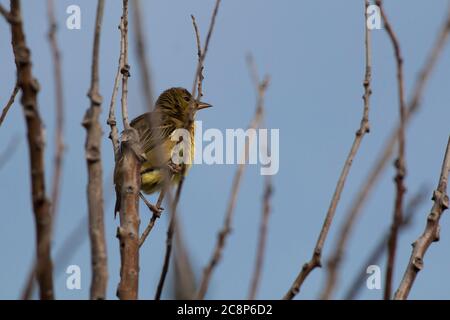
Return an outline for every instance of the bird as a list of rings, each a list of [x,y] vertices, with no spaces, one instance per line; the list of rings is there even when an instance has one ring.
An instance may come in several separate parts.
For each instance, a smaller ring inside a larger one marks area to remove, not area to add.
[[[194,121],[190,121],[191,113],[190,105],[191,101],[195,101],[192,97],[191,93],[186,89],[181,87],[173,87],[162,92],[156,101],[154,110],[143,114],[135,118],[130,122],[130,126],[137,131],[139,138],[141,151],[145,154],[145,159],[141,166],[140,174],[141,180],[141,191],[147,194],[152,194],[161,190],[164,184],[165,174],[164,170],[170,169],[171,183],[177,183],[183,174],[186,175],[190,166],[193,161],[195,146],[194,140],[195,130],[195,126]],[[172,136],[177,129],[185,129],[189,132],[190,138],[190,148],[186,151],[190,160],[186,165],[184,170],[180,170],[180,168],[172,163],[172,158],[174,147],[180,142],[176,139],[172,139]],[[193,116],[200,110],[212,107],[210,103],[203,102],[194,103]],[[113,180],[118,181],[117,171]],[[116,163],[116,168],[119,167]]]

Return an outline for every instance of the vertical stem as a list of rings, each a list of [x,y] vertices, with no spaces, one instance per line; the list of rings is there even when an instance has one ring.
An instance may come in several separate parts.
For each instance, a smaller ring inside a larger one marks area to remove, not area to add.
[[[85,146],[85,151],[88,173],[88,183],[87,190],[89,222],[89,231],[91,247],[91,256],[92,274],[90,292],[90,298],[97,300],[106,298],[106,292],[108,276],[107,265],[107,258],[105,234],[104,219],[103,178],[101,155],[101,149],[102,129],[99,120],[101,113],[101,109],[102,97],[99,91],[99,57],[101,29],[104,9],[104,0],[98,0],[93,45],[91,79],[91,85],[88,94],[90,101],[90,106],[86,113],[83,121],[83,125],[87,131]]]
[[[17,70],[17,76],[18,84],[22,93],[21,101],[23,108],[26,124],[29,150],[33,209],[35,217],[37,245],[37,262],[35,270],[40,290],[40,299],[54,299],[53,282],[53,267],[50,254],[50,241],[45,241],[46,238],[50,239],[51,227],[51,213],[50,202],[46,196],[44,165],[44,152],[45,142],[43,128],[43,124],[40,117],[37,100],[37,96],[39,89],[39,85],[32,72],[31,52],[26,43],[22,21],[20,0],[11,0],[11,23],[12,44]]]
[[[124,128],[119,155],[116,160],[115,175],[115,179],[117,198],[117,203],[120,213],[120,226],[117,230],[117,236],[119,240],[121,260],[120,276],[120,280],[116,295],[121,299],[129,300],[138,298],[139,268],[139,227],[140,223],[139,210],[139,201],[140,185],[141,181],[140,172],[142,158],[140,150],[138,132],[130,126],[128,119],[127,99],[129,71],[128,58],[128,0],[123,0],[123,11],[121,27],[121,41],[123,49],[122,78],[122,96],[121,100],[122,108],[122,117]]]

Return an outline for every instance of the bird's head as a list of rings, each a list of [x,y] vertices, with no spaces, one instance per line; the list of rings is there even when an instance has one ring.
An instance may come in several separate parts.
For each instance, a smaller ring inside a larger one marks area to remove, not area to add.
[[[189,107],[191,102],[192,96],[188,90],[184,88],[178,87],[174,87],[176,88],[171,88],[163,92],[159,97],[156,103],[156,108],[160,111],[165,115],[173,117],[179,120],[184,121],[189,114]],[[194,99],[194,113],[199,110],[211,107],[211,105],[204,102],[200,102],[196,104]]]

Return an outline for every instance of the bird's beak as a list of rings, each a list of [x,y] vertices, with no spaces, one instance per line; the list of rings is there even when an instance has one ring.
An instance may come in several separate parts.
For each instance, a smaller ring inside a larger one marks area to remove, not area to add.
[[[198,110],[204,109],[212,107],[212,105],[205,102],[199,102],[197,107],[197,111]]]

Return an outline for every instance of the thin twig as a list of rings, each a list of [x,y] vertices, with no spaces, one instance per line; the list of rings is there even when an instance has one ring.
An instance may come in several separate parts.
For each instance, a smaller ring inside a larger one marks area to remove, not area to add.
[[[201,90],[202,86],[201,82],[203,81],[203,77],[202,73],[204,66],[204,61],[207,53],[214,28],[216,19],[218,12],[220,6],[221,0],[216,0],[215,6],[212,15],[204,46],[199,56],[196,70],[191,92],[192,96],[189,109],[190,113],[188,120],[185,125],[185,128],[189,128],[193,121],[195,107],[202,95],[202,91],[198,91],[199,88]],[[195,21],[195,19],[191,14],[191,19],[192,19],[196,36],[197,44],[197,48],[200,46],[198,28]],[[195,94],[196,88],[197,88],[197,94]]]
[[[193,25],[196,38],[197,48],[198,62],[202,64],[202,53],[200,37],[198,25],[197,26],[196,20],[194,15],[191,15],[191,17]],[[198,96],[197,101],[201,98],[203,94],[202,91],[202,85],[204,77],[203,74],[203,63],[198,74],[197,86],[197,90]]]
[[[0,4],[0,15],[1,15],[5,18],[7,22],[11,23],[12,19],[12,15],[11,14],[4,6]]]
[[[156,221],[160,216],[161,205],[164,198],[165,192],[161,191],[158,198],[156,205],[152,205],[145,197],[141,192],[140,196],[151,212],[153,213],[148,225],[147,226],[140,238],[139,243],[139,247],[141,247],[145,241],[152,230],[154,225]]]
[[[52,186],[51,226],[51,230],[55,224],[57,210],[59,203],[59,196],[61,188],[61,180],[63,160],[64,150],[64,109],[63,86],[61,55],[56,36],[57,26],[54,8],[54,0],[48,0],[47,4],[49,23],[50,25],[48,35],[52,54],[54,70],[55,91],[56,109],[55,134],[54,141],[55,145],[54,166]],[[45,241],[51,241],[53,231],[50,231],[49,238]]]
[[[361,265],[357,270],[361,270],[360,271],[351,283],[351,284],[344,297],[345,300],[353,300],[365,283],[365,278],[367,277],[366,268],[370,265],[376,265],[381,258],[388,247],[387,245],[391,230],[389,227],[382,235],[369,256]],[[399,226],[398,233],[403,232],[407,228],[412,225],[413,219],[417,212],[417,210],[420,205],[425,199],[426,194],[424,188],[421,188],[408,202],[405,209],[405,214]]]
[[[392,280],[394,271],[398,232],[400,226],[403,218],[403,200],[406,189],[404,182],[406,174],[405,143],[405,114],[406,112],[404,88],[403,67],[403,60],[399,42],[395,33],[385,13],[382,1],[377,0],[376,3],[380,9],[385,28],[391,40],[395,55],[397,70],[397,76],[399,103],[399,116],[400,114],[399,129],[398,155],[395,162],[396,174],[395,178],[396,188],[396,194],[393,218],[388,243],[388,255],[384,291],[384,299],[388,301],[391,297],[392,287]]]
[[[364,90],[363,101],[363,113],[359,128],[356,132],[351,148],[345,162],[338,181],[317,241],[310,261],[304,264],[297,277],[291,287],[282,299],[292,299],[298,294],[303,283],[310,273],[316,268],[322,266],[321,260],[323,248],[337,208],[347,178],[354,159],[358,151],[365,134],[370,131],[369,120],[370,96],[372,94],[371,85],[371,70],[372,66],[371,59],[371,32],[366,25],[367,17],[367,8],[369,4],[369,0],[365,0],[365,5],[365,59],[366,63],[365,70],[365,75],[363,83]]]
[[[334,249],[333,254],[329,261],[330,268],[328,274],[328,278],[326,287],[322,294],[322,298],[330,298],[337,279],[337,274],[347,241],[349,239],[353,226],[357,219],[372,190],[386,166],[392,154],[399,135],[399,123],[388,137],[380,154],[366,178],[362,187],[358,189],[359,191],[353,200],[351,207],[344,219],[344,223],[341,228],[339,233],[339,237]],[[410,121],[420,108],[420,101],[424,92],[427,83],[447,40],[447,37],[450,32],[450,8],[444,24],[440,32],[428,58],[419,75],[413,90],[412,98],[409,103],[406,112],[404,121],[405,129]]]
[[[259,236],[255,266],[252,279],[251,284],[249,295],[249,300],[255,300],[261,277],[262,269],[264,260],[264,256],[266,244],[268,224],[269,222],[269,217],[271,210],[271,204],[270,204],[273,191],[272,185],[269,176],[267,176],[264,187],[263,204],[262,217],[260,227]]]
[[[196,105],[197,105],[202,94],[201,89],[203,85],[199,84],[203,79],[202,71],[203,69],[203,63],[207,52],[214,27],[216,18],[221,0],[216,0],[216,3],[212,15],[204,47],[199,58],[191,92],[192,96],[189,106],[189,115],[184,127],[186,129],[192,125],[194,118],[194,113]],[[168,232],[168,236],[166,250],[166,255],[156,296],[158,296],[158,291],[162,291],[163,285],[170,261],[171,245],[172,240],[168,238],[174,231]],[[172,213],[173,218],[178,206],[179,196],[172,199],[171,193],[168,187],[170,182],[168,170],[165,170],[163,174],[164,184],[163,188],[165,189],[168,197],[168,202],[172,204],[170,206]],[[182,166],[181,177],[176,192],[181,194],[185,174],[186,166]],[[196,95],[195,92],[197,85],[199,90]],[[196,29],[196,39],[199,39],[198,34]],[[171,227],[169,223],[169,230]]]
[[[147,58],[148,55],[147,50],[147,45],[145,39],[145,34],[144,32],[145,28],[143,24],[142,17],[141,0],[134,0],[132,4],[135,39],[136,48],[136,52],[138,57],[138,61],[140,66],[140,72],[142,79],[141,83],[145,98],[146,102],[146,106],[148,111],[152,111],[153,107],[153,90],[151,78],[150,65]]]
[[[115,161],[117,161],[119,149],[119,135],[117,127],[117,123],[115,113],[115,108],[117,96],[119,88],[120,79],[121,71],[123,67],[124,55],[124,45],[122,31],[121,32],[120,50],[118,66],[115,77],[114,82],[111,100],[110,99],[109,114],[108,118],[107,123],[110,127],[110,132],[109,137],[111,140],[113,148],[114,156]],[[122,30],[123,26],[123,17],[122,17],[119,25],[119,29]]]
[[[57,249],[56,249],[54,257],[55,265],[55,279],[65,270],[65,266],[69,264],[71,258],[76,254],[78,249],[85,243],[83,242],[89,238],[86,235],[86,227],[88,224],[88,212],[85,213],[74,228],[67,235],[65,239]],[[34,262],[28,274],[27,279],[21,291],[20,299],[25,300],[30,300],[35,286],[34,275],[33,276],[35,264]],[[105,205],[111,202],[113,193],[109,188],[105,194]],[[105,184],[109,186],[113,184],[112,174],[109,174]]]
[[[50,238],[51,230],[51,209],[50,202],[46,196],[44,164],[44,148],[45,142],[43,124],[40,117],[37,99],[37,94],[39,90],[39,85],[32,72],[31,54],[26,42],[23,27],[21,13],[21,5],[19,0],[11,0],[11,9],[10,14],[12,18],[10,22],[12,38],[12,44],[17,70],[17,81],[22,92],[21,102],[23,106],[24,115],[26,122],[30,162],[31,182],[33,209],[35,217],[37,242],[36,248],[37,252],[37,264],[36,273],[39,285],[41,299],[54,299],[53,282],[53,268],[51,258],[50,241],[45,241],[46,238]]]
[[[122,110],[121,108],[122,114],[122,118],[124,130],[127,130],[131,128],[129,123],[127,103],[128,95],[128,79],[130,76],[130,66],[128,63],[128,0],[123,0],[123,22],[121,30],[122,34],[123,48],[123,62],[121,71],[122,77],[122,89],[121,102]]]
[[[20,88],[19,87],[18,83],[16,82],[15,86],[11,95],[7,103],[3,109],[0,118],[0,128],[9,110],[13,104],[15,100],[15,98]]]
[[[104,221],[103,178],[101,155],[101,149],[102,129],[99,120],[101,113],[101,105],[103,99],[99,91],[99,62],[100,40],[101,31],[104,8],[104,0],[98,0],[97,4],[91,68],[91,82],[88,94],[90,101],[90,106],[87,110],[83,121],[83,125],[87,131],[85,146],[85,154],[88,172],[88,183],[87,190],[89,222],[89,231],[91,247],[91,256],[92,274],[90,292],[90,298],[94,300],[105,299],[108,278],[106,245]]]
[[[197,285],[196,274],[193,267],[183,234],[179,216],[178,215],[175,223],[174,238],[174,271],[174,279],[173,283],[174,299],[177,300],[193,300],[197,291]]]
[[[216,244],[211,257],[207,265],[204,269],[202,278],[200,282],[199,289],[197,295],[197,299],[204,299],[210,282],[213,271],[216,266],[219,262],[222,256],[222,253],[225,247],[227,237],[231,231],[233,218],[241,181],[245,167],[245,161],[240,161],[232,183],[231,194],[227,207],[224,221],[222,229],[219,231]],[[269,78],[265,77],[262,81],[257,84],[258,91],[258,95],[255,114],[254,117],[249,126],[249,130],[258,128],[263,117],[264,103],[264,96],[269,83]],[[249,150],[249,146],[252,142],[252,135],[251,135],[248,143],[245,144],[243,157],[247,157]],[[250,70],[252,66],[251,61],[249,59]]]
[[[173,237],[175,229],[176,221],[176,216],[177,208],[173,206],[179,203],[179,200],[184,180],[183,176],[178,184],[174,201],[169,201],[172,205],[171,212],[171,217],[168,229],[167,231],[166,248],[165,256],[162,270],[155,295],[155,300],[160,300],[165,281],[168,272],[173,243]]]
[[[439,221],[444,211],[449,208],[449,197],[447,193],[448,178],[450,170],[450,135],[449,137],[438,184],[436,189],[433,193],[432,199],[434,202],[430,213],[427,218],[425,229],[421,236],[412,244],[413,248],[410,260],[398,289],[395,294],[394,299],[399,300],[407,299],[412,286],[419,271],[423,269],[423,261],[425,254],[432,242],[439,241],[440,235],[440,230]]]

